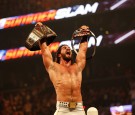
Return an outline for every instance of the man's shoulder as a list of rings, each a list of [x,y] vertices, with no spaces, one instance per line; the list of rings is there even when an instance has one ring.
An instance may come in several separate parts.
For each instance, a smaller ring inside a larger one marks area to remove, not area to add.
[[[55,69],[61,66],[60,65],[60,64],[56,62],[52,62],[54,63],[51,63],[49,69],[57,70]]]

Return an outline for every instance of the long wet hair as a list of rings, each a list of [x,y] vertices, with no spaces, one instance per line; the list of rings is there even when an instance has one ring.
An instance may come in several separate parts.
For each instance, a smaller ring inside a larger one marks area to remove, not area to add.
[[[60,63],[60,57],[58,56],[61,52],[61,48],[64,46],[69,46],[65,44],[60,46],[59,46],[56,53],[55,58],[55,62]],[[71,58],[71,64],[73,62]]]

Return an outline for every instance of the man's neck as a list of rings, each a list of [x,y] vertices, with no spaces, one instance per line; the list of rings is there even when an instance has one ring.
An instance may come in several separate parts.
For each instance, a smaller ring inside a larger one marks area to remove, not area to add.
[[[68,67],[71,65],[71,61],[72,60],[68,61],[62,59],[60,62],[61,65]]]

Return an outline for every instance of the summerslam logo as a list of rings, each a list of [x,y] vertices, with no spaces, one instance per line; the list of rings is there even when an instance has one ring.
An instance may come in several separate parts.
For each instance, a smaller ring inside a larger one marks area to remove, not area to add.
[[[37,22],[43,22],[52,20],[56,20],[65,18],[74,17],[78,15],[86,15],[88,13],[95,13],[98,7],[99,3],[97,2],[93,3],[95,4],[89,5],[91,4],[82,5],[78,5],[71,7],[63,8],[56,10],[51,10],[43,12],[36,13],[26,14],[28,15],[18,16],[12,17],[0,19],[0,29],[9,28],[17,26],[21,26],[29,24],[35,24]]]
[[[19,48],[4,50],[0,50],[0,61],[8,60],[13,59],[21,58],[24,57],[28,57],[36,55],[41,55],[41,51],[40,50],[34,51],[30,51],[26,48],[25,47],[21,47]],[[59,42],[55,42],[49,45],[49,50],[52,52],[56,52],[59,46],[65,44],[66,44],[72,49],[71,45],[71,41],[69,40],[65,41]],[[88,43],[88,47],[90,47],[95,44],[95,42],[94,38],[91,37]],[[96,38],[97,39],[97,43],[96,46],[99,46],[102,40],[103,36],[101,35]],[[77,44],[73,47],[76,49],[80,48],[79,47],[79,44]]]

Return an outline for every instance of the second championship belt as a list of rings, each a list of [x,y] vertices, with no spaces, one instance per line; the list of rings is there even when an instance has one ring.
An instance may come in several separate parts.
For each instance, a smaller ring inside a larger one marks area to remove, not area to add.
[[[78,53],[74,46],[76,42],[74,42],[77,37],[78,40],[76,41],[80,41],[76,43],[79,44],[80,44],[81,40],[85,38],[86,39],[87,38],[88,43],[89,41],[89,40],[92,36],[94,38],[95,42],[93,53],[92,52],[91,56],[85,58],[87,59],[90,59],[91,58],[95,55],[96,49],[96,44],[97,42],[95,34],[91,31],[90,30],[88,26],[84,25],[79,28],[80,29],[75,30],[72,36],[71,40],[71,44],[72,48],[77,55]]]

